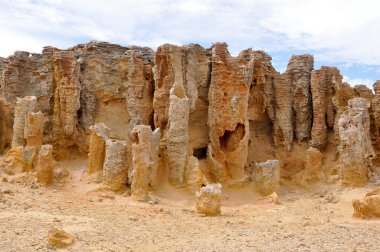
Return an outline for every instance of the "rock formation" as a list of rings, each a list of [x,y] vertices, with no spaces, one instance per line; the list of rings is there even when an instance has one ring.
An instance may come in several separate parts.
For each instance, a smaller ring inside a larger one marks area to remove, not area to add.
[[[364,201],[357,200],[353,200],[354,213],[353,215],[354,217],[364,219],[374,217],[380,217],[380,188],[376,188],[378,189],[373,190],[365,195],[364,200]]]
[[[24,138],[26,141],[26,145],[27,147],[32,146],[38,146],[38,147],[42,145],[42,140],[45,121],[44,115],[43,115],[41,111],[37,112],[38,113],[29,112],[26,118],[24,132]]]
[[[212,216],[219,215],[221,212],[220,208],[221,206],[221,188],[222,188],[221,184],[209,184],[199,189],[201,190],[200,191],[196,193],[196,208],[197,212],[203,214],[207,216]]]
[[[53,168],[54,162],[52,153],[53,151],[53,146],[51,145],[42,145],[38,155],[36,169],[35,167],[36,173],[36,182],[42,185],[46,185],[51,183],[53,178]]]
[[[305,139],[308,140],[310,136],[311,122],[310,118],[312,113],[311,108],[311,96],[310,87],[311,71],[313,70],[314,60],[313,56],[307,54],[305,55],[293,55],[290,60],[285,74],[287,79],[290,83],[291,91],[291,96],[289,97],[292,101],[292,106],[294,113],[295,122],[294,129],[296,138],[299,142]]]
[[[317,148],[311,147],[307,150],[306,155],[306,162],[305,166],[306,176],[306,180],[309,182],[315,182],[321,179],[322,175],[323,174],[321,169],[322,167],[323,159],[323,155]]]
[[[167,181],[173,186],[184,187],[192,192],[199,191],[203,183],[222,183],[228,185],[239,185],[243,182],[255,181],[263,195],[276,190],[279,163],[281,178],[291,181],[300,174],[310,182],[321,179],[323,158],[327,159],[332,170],[339,165],[343,184],[364,184],[374,167],[375,152],[380,148],[380,85],[378,81],[374,86],[376,94],[364,85],[351,86],[342,82],[342,77],[337,67],[324,67],[314,70],[314,58],[309,54],[292,56],[284,73],[278,73],[272,65],[270,55],[262,51],[244,50],[235,57],[231,56],[225,43],[215,43],[209,50],[195,44],[181,46],[166,44],[158,47],[156,53],[152,49],[133,46],[125,47],[104,42],[90,41],[64,50],[46,46],[40,55],[19,51],[7,58],[0,58],[0,152],[6,151],[0,161],[0,167],[10,173],[33,170],[45,144],[53,145],[52,154],[58,161],[69,158],[74,153],[88,153],[87,173],[91,181],[103,182],[115,191],[132,186],[132,194],[139,195],[144,198],[148,190],[154,190]],[[149,129],[149,137],[139,136],[139,124]],[[266,160],[279,160],[269,164]]]
[[[87,174],[90,175],[102,172],[105,158],[105,151],[106,149],[105,144],[109,137],[109,128],[103,123],[98,123],[90,127],[90,131],[91,131],[90,135],[89,144],[88,161]]]
[[[25,129],[26,120],[29,112],[34,112],[36,104],[36,97],[32,96],[27,97],[23,98],[18,98],[16,103],[14,119],[13,130],[12,147],[22,146],[25,145],[24,131]]]
[[[132,176],[133,178],[131,186],[131,196],[135,199],[141,201],[146,201],[148,197],[149,175],[150,168],[151,162],[151,154],[152,132],[151,127],[146,125],[136,125],[132,131],[132,135],[134,143],[132,145],[132,155],[133,167]]]
[[[365,184],[368,180],[369,170],[372,165],[372,161],[376,157],[371,143],[370,134],[370,121],[368,112],[369,102],[363,98],[353,98],[348,101],[348,112],[341,115],[338,122],[340,142],[338,148],[340,156],[340,169],[343,185],[358,186]]]
[[[270,195],[271,194],[276,191],[279,187],[280,173],[280,164],[278,160],[267,160],[269,161],[258,163],[256,165],[256,170],[255,177],[256,185],[260,194],[264,196]]]
[[[239,180],[245,176],[244,167],[247,161],[249,132],[248,109],[249,90],[252,79],[252,71],[253,67],[252,50],[247,50],[242,52],[235,58],[230,55],[227,49],[227,45],[223,43],[215,43],[212,49],[212,65],[211,80],[208,98],[209,102],[208,120],[210,141],[208,149],[208,158],[211,164],[210,173],[215,181],[220,182],[230,179]]]
[[[126,186],[128,175],[127,149],[127,145],[126,141],[117,140],[113,139],[106,140],[105,159],[103,168],[103,172],[104,184],[112,190],[117,191],[122,190]]]

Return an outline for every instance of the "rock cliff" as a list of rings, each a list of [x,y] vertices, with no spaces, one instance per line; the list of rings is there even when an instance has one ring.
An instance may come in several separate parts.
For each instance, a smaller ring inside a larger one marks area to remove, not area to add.
[[[277,190],[280,178],[319,181],[332,175],[334,168],[339,169],[343,184],[364,184],[376,169],[376,158],[380,145],[380,81],[374,85],[375,93],[363,85],[353,87],[343,82],[338,68],[325,66],[314,70],[314,57],[308,54],[292,56],[284,73],[277,72],[271,63],[271,57],[263,51],[244,50],[234,57],[229,53],[227,43],[215,43],[209,50],[195,44],[181,46],[165,44],[155,50],[139,47],[125,47],[109,43],[92,41],[65,50],[46,46],[40,55],[19,51],[7,58],[0,58],[0,150],[3,154],[0,167],[8,171],[21,164],[22,170],[35,169],[43,184],[51,182],[53,159],[60,160],[80,152],[89,154],[87,174],[89,182],[101,182],[110,189],[119,191],[132,186],[132,194],[141,200],[147,199],[147,192],[167,182],[173,186],[186,187],[192,192],[199,191],[203,184],[220,183],[234,185],[260,181],[259,185],[268,184],[265,194]],[[268,160],[276,160],[275,166],[268,174],[263,170]],[[37,159],[27,159],[28,153]]]

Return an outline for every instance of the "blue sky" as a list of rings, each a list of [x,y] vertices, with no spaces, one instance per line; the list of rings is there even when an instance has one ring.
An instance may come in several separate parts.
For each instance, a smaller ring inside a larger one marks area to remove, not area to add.
[[[0,56],[7,57],[17,50],[24,50],[34,52],[41,52],[43,46],[49,45],[65,48],[92,40],[107,41],[124,45],[134,44],[154,48],[164,43],[184,44],[197,43],[209,48],[213,42],[223,41],[228,43],[230,52],[234,55],[246,48],[267,51],[273,58],[273,64],[278,71],[284,71],[291,54],[312,53],[315,57],[315,68],[325,65],[338,67],[345,79],[352,85],[362,83],[371,87],[375,80],[380,79],[380,1],[376,0],[234,0],[230,1],[214,0],[184,0],[180,1],[160,0],[78,0],[71,1],[54,0],[0,0]]]

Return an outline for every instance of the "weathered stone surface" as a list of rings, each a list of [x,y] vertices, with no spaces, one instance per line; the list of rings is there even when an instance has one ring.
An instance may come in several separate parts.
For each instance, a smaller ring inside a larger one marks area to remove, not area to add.
[[[348,101],[348,112],[341,115],[338,122],[340,142],[338,148],[339,152],[340,170],[343,185],[354,186],[359,186],[365,184],[368,180],[369,169],[372,165],[372,160],[376,157],[371,143],[370,134],[370,123],[368,111],[369,103],[365,98],[353,98]]]
[[[194,193],[198,191],[205,182],[204,176],[199,166],[200,166],[199,161],[196,157],[192,156],[191,155],[188,159],[187,166],[185,172],[185,177],[186,187],[190,192]]]
[[[51,183],[53,178],[53,167],[54,163],[53,154],[52,156],[53,149],[52,145],[42,145],[38,155],[37,164],[35,168],[36,172],[36,182],[42,185],[46,185]]]
[[[256,170],[255,177],[256,185],[258,190],[261,195],[266,196],[271,194],[276,191],[279,187],[280,173],[280,164],[278,160],[267,160],[269,161],[258,163],[256,163]]]
[[[127,183],[128,173],[127,150],[127,145],[126,141],[116,140],[112,139],[108,139],[106,142],[105,159],[103,168],[103,172],[104,184],[114,191],[118,191],[123,189]]]
[[[375,139],[375,144],[376,142],[377,146],[380,146],[380,81],[376,81],[373,86],[375,93],[375,94],[371,101],[371,107],[373,120],[373,124],[372,129],[373,135]]]
[[[291,82],[290,83],[291,89],[291,97],[287,97],[292,99],[292,107],[294,112],[295,122],[294,128],[296,137],[299,142],[305,139],[307,140],[310,138],[311,120],[310,120],[312,112],[311,109],[311,96],[310,87],[311,71],[313,70],[314,60],[313,56],[308,54],[304,55],[293,55],[290,60],[287,67],[286,74],[287,81]]]
[[[222,188],[221,184],[209,184],[199,189],[201,190],[200,191],[196,193],[196,209],[198,213],[203,214],[207,216],[212,216],[219,215],[221,212],[220,207],[221,209],[221,188]]]
[[[132,147],[132,155],[133,167],[132,176],[133,178],[131,188],[131,196],[135,199],[141,201],[146,201],[148,198],[149,174],[149,168],[151,164],[151,154],[152,132],[151,127],[146,125],[138,125],[133,128],[132,133],[133,142]]]
[[[249,173],[253,171],[256,162],[261,162],[269,159],[274,158],[272,154],[275,147],[273,141],[273,126],[274,122],[278,127],[278,121],[275,121],[275,102],[274,79],[277,74],[271,63],[272,58],[266,53],[262,51],[253,51],[253,68],[252,81],[250,86],[248,106],[249,131],[248,166],[245,171]],[[258,148],[258,146],[265,146],[265,148]]]
[[[169,169],[169,181],[174,185],[179,185],[183,184],[185,168],[187,163],[188,149],[189,136],[188,135],[188,122],[190,105],[189,100],[185,95],[184,90],[179,87],[174,86],[171,91],[170,95],[169,114],[169,122],[167,134],[167,154]]]
[[[299,157],[291,156],[284,159],[282,164],[280,174],[282,178],[291,179],[292,179],[293,176],[299,172],[305,169],[305,161]]]
[[[209,99],[208,124],[210,128],[209,134],[210,138],[210,143],[208,149],[208,158],[211,164],[210,173],[215,181],[225,181],[229,179],[240,179],[245,176],[244,167],[247,161],[249,132],[248,111],[249,88],[252,80],[253,61],[251,50],[246,50],[242,52],[235,58],[230,55],[227,49],[227,45],[223,43],[215,43],[212,49],[212,65],[211,80],[208,99]]]
[[[364,198],[365,203],[367,204],[371,213],[372,214],[377,217],[380,217],[380,188],[378,188],[366,194]]]
[[[364,201],[357,200],[353,200],[352,205],[353,203],[354,211],[353,217],[358,218],[364,219],[374,217],[380,217],[380,188],[378,188],[371,191],[365,195],[364,200]]]
[[[75,238],[74,237],[74,236],[69,233],[68,233],[62,229],[54,228],[50,230],[47,237],[46,238],[47,242],[51,245],[58,248],[64,248],[74,243]]]
[[[42,145],[42,140],[44,128],[45,120],[43,113],[40,111],[36,113],[32,112],[28,113],[26,118],[24,132],[24,138],[26,141],[26,146],[36,146],[38,147]]]
[[[313,106],[313,124],[311,134],[311,138],[310,145],[315,148],[324,148],[327,142],[327,137],[328,129],[332,129],[334,125],[335,108],[334,107],[334,97],[337,86],[341,84],[342,78],[340,74],[338,69],[333,67],[321,67],[321,69],[313,71],[311,77],[311,87]]]
[[[289,152],[290,151],[294,137],[293,124],[292,115],[293,117],[292,108],[291,91],[291,87],[290,82],[288,82],[285,74],[277,74],[274,79],[275,105],[274,135],[274,142],[276,146],[283,144]]]
[[[68,50],[54,50],[54,80],[56,84],[54,103],[53,126],[55,138],[59,138],[62,134],[66,136],[75,136],[76,132],[77,116],[77,112],[80,106],[80,65],[75,56],[74,51]]]
[[[12,147],[22,146],[26,145],[25,144],[24,132],[26,119],[29,112],[33,112],[35,108],[36,104],[36,97],[32,96],[27,96],[29,97],[21,98],[23,99],[18,98],[16,104],[13,129]]]
[[[1,160],[1,166],[10,172],[31,170],[41,143],[51,143],[54,147],[54,157],[58,159],[66,158],[77,152],[89,152],[88,175],[100,174],[106,164],[106,149],[105,142],[108,138],[126,142],[126,153],[123,157],[129,179],[118,184],[132,184],[133,173],[132,142],[131,131],[137,125],[148,125],[155,130],[151,138],[150,157],[147,178],[151,189],[158,188],[158,184],[168,180],[174,185],[185,186],[194,192],[203,182],[205,176],[209,182],[226,182],[231,186],[254,174],[255,163],[275,159],[281,162],[281,176],[289,179],[304,168],[307,179],[315,179],[315,172],[320,169],[320,156],[316,150],[308,151],[306,140],[310,140],[309,145],[323,153],[333,169],[337,162],[333,153],[342,145],[338,121],[345,112],[349,100],[355,97],[361,97],[371,102],[369,113],[372,141],[380,146],[380,98],[363,85],[358,85],[353,88],[343,82],[338,69],[333,67],[323,67],[313,72],[313,57],[309,55],[296,55],[291,58],[285,73],[279,74],[271,64],[271,57],[263,51],[244,50],[236,57],[230,56],[225,43],[217,43],[210,49],[205,49],[198,45],[177,46],[167,44],[160,46],[156,52],[148,48],[126,47],[104,42],[91,41],[65,50],[49,47],[44,48],[42,54],[32,54],[20,51],[6,59],[0,57],[0,151],[13,147]],[[106,136],[90,127],[101,122],[109,128]],[[27,105],[18,104],[16,99],[27,100],[30,95],[36,98]],[[374,89],[379,94],[380,86],[377,82]],[[38,118],[44,114],[45,125]],[[36,111],[43,113],[28,113]]]
[[[323,160],[323,155],[317,148],[311,147],[307,150],[306,155],[306,162],[305,166],[306,176],[306,181],[311,182],[311,183],[320,180],[322,173],[322,169],[321,171]]]
[[[105,157],[105,143],[109,138],[109,128],[103,123],[98,123],[90,127],[91,132],[90,134],[88,160],[87,174],[90,175],[97,173],[102,173]]]
[[[149,184],[152,188],[156,188],[158,186],[157,183],[158,183],[157,178],[157,172],[159,168],[160,163],[159,160],[159,150],[160,144],[161,132],[160,128],[156,128],[153,132],[151,138],[150,163],[148,175]]]

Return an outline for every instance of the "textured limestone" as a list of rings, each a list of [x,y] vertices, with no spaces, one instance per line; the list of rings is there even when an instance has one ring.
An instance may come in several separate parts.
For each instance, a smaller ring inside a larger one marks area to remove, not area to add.
[[[35,108],[36,104],[36,97],[32,96],[27,96],[29,97],[19,98],[17,99],[14,118],[13,130],[12,147],[22,146],[25,145],[24,132],[26,119],[29,112],[33,112]]]
[[[305,139],[307,140],[310,138],[311,120],[310,120],[312,112],[311,109],[311,98],[310,87],[311,71],[313,70],[314,60],[313,56],[308,54],[303,55],[293,55],[290,60],[287,67],[286,74],[287,79],[290,83],[291,89],[291,97],[287,97],[292,99],[292,107],[294,112],[295,122],[294,128],[296,137],[299,142]]]
[[[42,145],[38,155],[37,164],[35,168],[36,172],[36,182],[42,185],[46,185],[51,183],[53,178],[53,164],[54,162],[52,153],[53,151],[53,146],[51,145]]]
[[[305,160],[295,156],[289,156],[291,157],[284,158],[283,162],[282,162],[280,174],[282,178],[291,179],[292,179],[294,175],[305,169]]]
[[[90,175],[102,172],[105,158],[105,144],[109,137],[109,128],[103,123],[98,123],[90,127],[91,132],[90,135],[89,146],[88,161],[87,174]]]
[[[123,189],[127,183],[128,173],[127,150],[127,145],[126,141],[116,140],[112,139],[108,139],[106,142],[105,159],[103,169],[103,175],[104,181],[103,179],[104,184],[114,191],[118,191]]]
[[[378,188],[373,190],[366,194],[363,201],[359,200],[353,200],[352,205],[353,203],[354,211],[353,217],[358,218],[364,219],[374,217],[380,217],[380,188]]]
[[[196,193],[196,209],[198,213],[203,214],[207,216],[211,216],[220,215],[221,211],[220,209],[221,207],[221,188],[222,188],[221,184],[209,184],[199,189],[201,190],[200,191]]]
[[[278,127],[279,121],[275,121],[275,109],[274,102],[275,102],[274,79],[277,74],[271,63],[271,57],[266,53],[262,51],[253,51],[253,68],[252,81],[249,89],[248,112],[249,126],[248,157],[246,171],[249,175],[254,169],[255,163],[274,158],[272,154],[275,147],[273,141],[273,128],[274,121]],[[265,146],[265,148],[256,148],[259,146]]]
[[[380,146],[380,81],[376,81],[373,85],[373,86],[375,93],[375,94],[371,101],[371,105],[373,120],[373,135],[375,139],[375,144],[376,142],[377,146]]]
[[[315,182],[319,180],[320,180],[322,173],[322,169],[321,171],[323,160],[323,155],[317,148],[311,147],[307,150],[306,155],[306,161],[305,165],[306,177],[306,181],[311,182]]]
[[[291,150],[292,144],[294,138],[293,125],[292,114],[293,116],[292,109],[291,90],[291,86],[285,74],[277,74],[274,79],[275,105],[275,109],[274,132],[274,142],[276,146],[284,145],[289,152]]]
[[[76,132],[77,116],[77,112],[80,106],[80,63],[76,60],[74,51],[69,50],[54,50],[54,80],[56,84],[54,99],[54,108],[53,121],[55,138],[59,138],[63,134],[66,136],[75,136]]]
[[[199,160],[195,157],[193,156],[189,156],[187,166],[185,172],[185,177],[186,187],[190,192],[194,193],[198,191],[205,182],[204,176],[200,168]]]
[[[376,95],[363,85],[358,85],[353,88],[343,82],[338,69],[333,67],[323,67],[313,71],[313,57],[309,55],[296,55],[291,58],[285,73],[279,74],[271,64],[271,57],[263,51],[244,50],[236,57],[230,56],[225,43],[217,43],[209,50],[197,45],[176,46],[167,44],[160,46],[156,52],[148,48],[126,47],[104,42],[93,41],[63,50],[47,46],[40,55],[19,51],[5,59],[0,57],[0,151],[13,147],[2,159],[2,166],[11,171],[31,169],[41,144],[50,142],[54,147],[54,156],[59,159],[67,157],[75,151],[89,152],[88,174],[102,173],[106,157],[105,142],[108,138],[126,142],[125,165],[129,179],[118,184],[132,184],[133,173],[132,142],[131,131],[137,125],[149,125],[155,130],[151,138],[150,159],[148,169],[148,183],[154,190],[163,180],[170,180],[171,184],[185,186],[192,191],[199,189],[205,178],[211,182],[226,182],[233,184],[255,174],[255,164],[276,158],[281,164],[281,176],[290,179],[304,168],[307,179],[315,180],[315,171],[320,170],[320,159],[316,150],[307,152],[306,140],[310,140],[309,145],[324,154],[334,168],[337,161],[332,157],[336,147],[348,144],[341,140],[338,121],[345,112],[349,100],[355,97],[361,97],[372,103],[369,109],[370,132],[374,144],[380,145],[380,82],[374,85]],[[102,122],[109,129],[106,136],[90,127]],[[46,121],[35,119],[41,115],[32,111],[41,111]],[[31,95],[36,100],[26,104]]]
[[[133,177],[131,188],[131,196],[135,199],[141,201],[146,201],[148,198],[149,174],[149,168],[151,164],[151,154],[152,132],[151,127],[146,125],[138,125],[133,128],[132,133],[133,142],[132,147],[132,153],[133,169],[132,173]]]
[[[188,133],[188,129],[189,107],[190,109],[189,99],[185,95],[184,90],[179,87],[174,86],[171,91],[170,95],[169,114],[169,122],[167,136],[167,153],[169,169],[169,181],[174,185],[179,185],[183,184],[185,168],[187,164],[188,148],[188,144],[189,138]]]
[[[42,140],[44,128],[45,120],[43,113],[40,111],[36,113],[32,112],[29,112],[26,118],[25,125],[24,134],[24,138],[26,141],[26,146],[36,146],[38,147],[42,145]]]
[[[74,243],[75,239],[74,236],[61,229],[54,228],[50,230],[47,237],[46,236],[46,241],[51,245],[58,248],[64,248]]]
[[[323,149],[327,142],[327,137],[328,129],[332,129],[334,125],[334,120],[335,112],[336,108],[334,108],[334,98],[336,90],[341,83],[342,79],[338,69],[334,67],[321,67],[321,69],[313,71],[311,77],[311,89],[313,101],[313,124],[311,134],[311,138],[310,145],[313,147]]]
[[[338,148],[339,152],[340,170],[343,185],[354,186],[359,186],[365,184],[368,180],[369,169],[372,165],[372,160],[376,157],[371,143],[370,134],[370,121],[368,112],[369,102],[363,98],[353,98],[348,101],[348,112],[341,115],[338,122],[340,142]]]
[[[157,172],[159,168],[160,163],[159,160],[159,150],[160,144],[161,132],[160,128],[156,128],[153,132],[151,138],[150,163],[148,175],[149,184],[152,188],[156,188],[158,186],[157,183],[158,183],[157,178]]]
[[[258,190],[261,195],[266,196],[271,194],[276,191],[279,187],[280,173],[280,164],[278,160],[267,160],[269,161],[258,163],[256,163],[256,170],[255,177],[256,185]]]
[[[209,99],[208,124],[210,128],[209,134],[210,138],[210,143],[208,147],[208,158],[211,165],[210,173],[214,181],[239,180],[245,176],[244,167],[247,161],[249,132],[248,109],[249,89],[252,79],[253,64],[252,51],[248,50],[243,51],[235,58],[230,55],[228,51],[226,43],[215,43],[212,49],[212,65],[211,80],[208,99]]]

